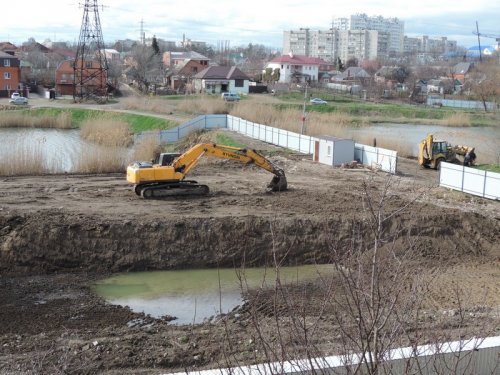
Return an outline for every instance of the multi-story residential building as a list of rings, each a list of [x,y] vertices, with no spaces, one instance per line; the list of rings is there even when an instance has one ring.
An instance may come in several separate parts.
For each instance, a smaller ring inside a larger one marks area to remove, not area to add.
[[[378,37],[382,39],[378,41],[379,46],[378,49],[380,55],[388,55],[402,53],[404,44],[404,22],[396,18],[385,18],[381,16],[376,16],[370,17],[365,14],[356,14],[351,16],[348,18],[335,18],[332,23],[333,27],[339,30],[375,30],[379,32]]]
[[[380,54],[378,50],[378,36],[379,32],[372,30],[345,30],[341,31],[338,31],[339,38],[337,55],[344,63],[350,59],[369,60],[376,59]]]
[[[429,53],[433,54],[442,55],[452,52],[457,52],[457,41],[448,40],[447,37],[443,37],[436,39],[429,38],[427,35],[416,37],[404,37],[404,50],[405,54],[412,54]]]
[[[19,86],[20,82],[20,60],[16,57],[6,52],[0,51],[0,97],[9,97],[11,93],[17,90]]]
[[[344,61],[351,58],[362,59],[374,59],[378,57],[388,57],[392,54],[398,54],[403,52],[404,30],[404,23],[396,18],[369,17],[364,14],[357,14],[347,18],[334,18],[332,24],[332,28],[325,30],[314,30],[303,28],[296,30],[284,31],[283,42],[283,54],[292,53],[298,55],[323,58],[327,61],[334,61],[338,58]]]

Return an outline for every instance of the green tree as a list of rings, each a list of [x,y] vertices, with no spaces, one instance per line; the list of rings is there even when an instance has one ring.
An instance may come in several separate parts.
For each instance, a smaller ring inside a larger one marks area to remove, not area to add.
[[[160,49],[155,34],[152,39],[152,48],[154,52],[154,54],[159,55],[160,53]]]

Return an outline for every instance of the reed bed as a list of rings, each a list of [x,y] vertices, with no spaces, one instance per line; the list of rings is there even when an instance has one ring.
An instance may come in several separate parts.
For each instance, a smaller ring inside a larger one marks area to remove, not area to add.
[[[139,141],[135,143],[131,157],[131,161],[148,161],[156,158],[162,150],[162,147],[159,142],[159,137],[157,133],[152,133],[154,134],[143,135]]]
[[[176,109],[179,111],[194,115],[207,114],[225,114],[229,113],[228,107],[228,103],[225,102],[218,96],[213,97],[205,96],[194,98],[188,97],[178,102]]]
[[[83,147],[81,152],[73,167],[72,172],[77,173],[103,173],[124,172],[126,169],[128,157],[128,149],[121,147],[97,147]]]
[[[280,109],[273,106],[254,103],[250,103],[240,102],[231,110],[230,114],[239,117],[255,122],[295,132],[302,132],[311,136],[328,135],[343,136],[352,125],[353,119],[349,114],[342,112],[323,113],[317,112],[311,112],[307,114],[305,123],[302,122],[303,111],[298,109]]]
[[[131,97],[121,99],[120,102],[124,108],[129,110],[148,111],[156,113],[170,114],[174,108],[173,104],[166,100],[155,98]]]
[[[34,116],[24,112],[12,112],[2,111],[0,114],[0,127],[7,128],[47,128],[68,129],[72,128],[72,118],[70,112],[63,112],[54,116],[55,115],[44,115]]]
[[[471,123],[471,118],[469,114],[467,113],[462,112],[460,113],[454,113],[446,117],[439,121],[439,125],[453,127],[470,127],[472,122]]]
[[[82,123],[80,133],[81,138],[91,142],[106,146],[129,147],[133,142],[133,134],[129,126],[126,122],[116,119],[104,116],[104,117],[89,118]]]
[[[42,174],[52,172],[45,166],[44,155],[42,147],[39,145],[27,144],[22,138],[9,146],[9,150],[1,150],[4,152],[0,154],[1,161],[0,166],[0,175],[5,176],[32,175],[37,174]]]

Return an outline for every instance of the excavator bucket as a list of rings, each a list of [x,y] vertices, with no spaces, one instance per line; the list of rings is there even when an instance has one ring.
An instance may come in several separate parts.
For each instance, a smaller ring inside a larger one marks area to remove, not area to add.
[[[271,182],[269,183],[268,188],[269,188],[273,191],[282,191],[287,190],[287,180],[285,176],[284,175],[282,176],[274,176]]]

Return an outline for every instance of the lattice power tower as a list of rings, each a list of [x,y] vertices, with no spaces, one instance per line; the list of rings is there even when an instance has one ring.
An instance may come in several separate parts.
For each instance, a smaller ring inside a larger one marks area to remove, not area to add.
[[[104,50],[104,44],[99,15],[99,6],[97,0],[85,0],[83,17],[81,27],[77,51],[74,63],[74,101],[91,100],[102,102],[107,100],[107,85],[108,66]]]

